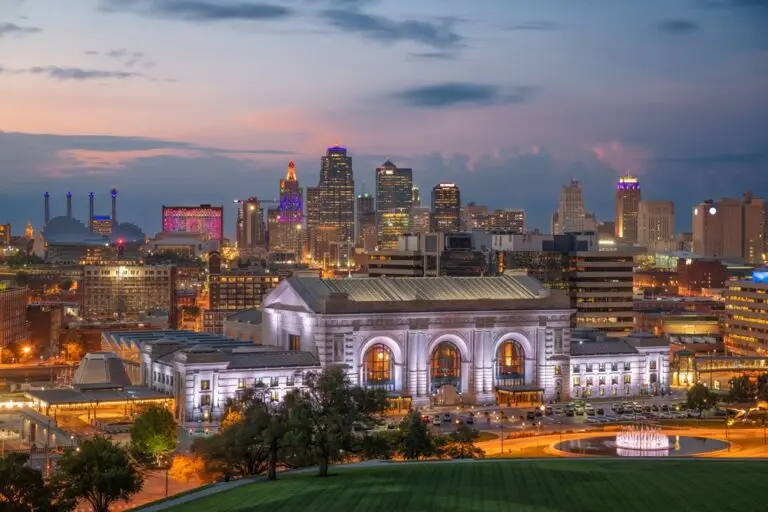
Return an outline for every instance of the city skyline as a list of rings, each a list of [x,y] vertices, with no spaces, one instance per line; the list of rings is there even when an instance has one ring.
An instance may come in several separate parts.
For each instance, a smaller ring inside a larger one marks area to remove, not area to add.
[[[54,211],[64,211],[64,194],[74,193],[74,217],[87,218],[86,196],[113,187],[120,189],[124,216],[152,233],[158,230],[161,204],[231,204],[233,196],[271,197],[288,161],[293,159],[306,184],[319,177],[318,155],[338,140],[355,160],[356,193],[374,188],[376,168],[388,159],[414,171],[414,184],[427,191],[440,182],[455,182],[461,188],[463,201],[526,210],[529,225],[546,231],[561,186],[573,178],[583,183],[585,206],[601,220],[612,219],[614,180],[625,174],[637,175],[649,200],[674,200],[678,210],[676,231],[690,230],[689,208],[707,198],[738,197],[747,189],[762,197],[767,189],[768,104],[762,91],[768,89],[768,39],[760,31],[768,15],[765,3],[732,1],[606,5],[600,2],[538,4],[489,2],[480,7],[456,1],[409,4],[405,2],[294,1],[267,9],[245,9],[249,2],[170,2],[162,0],[59,2],[55,8],[41,0],[10,1],[0,7],[0,92],[7,100],[0,108],[0,170],[3,217],[20,234],[29,217],[38,230],[42,223],[41,195],[48,190]],[[233,239],[234,207],[225,212],[226,234]]]

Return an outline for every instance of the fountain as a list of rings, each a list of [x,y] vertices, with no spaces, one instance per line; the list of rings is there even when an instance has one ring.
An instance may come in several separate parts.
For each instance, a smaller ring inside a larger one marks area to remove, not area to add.
[[[672,446],[668,436],[663,433],[659,427],[644,424],[622,427],[621,431],[617,433],[615,442],[618,455],[623,456],[667,456]]]

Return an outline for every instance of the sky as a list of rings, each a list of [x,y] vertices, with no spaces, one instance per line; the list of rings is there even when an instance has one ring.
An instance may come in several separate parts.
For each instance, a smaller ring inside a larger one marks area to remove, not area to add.
[[[14,234],[21,234],[28,219],[39,229],[43,221],[43,193],[49,191],[53,216],[65,213],[65,193],[72,191],[75,217],[87,220],[88,192],[96,193],[96,213],[109,214],[109,188],[119,188],[119,220],[137,223],[150,235],[160,230],[161,205],[225,204],[226,233],[234,234],[234,198],[276,198],[289,161],[294,160],[303,187],[317,185],[321,155],[336,142],[348,147],[358,191],[374,192],[374,169],[387,159],[412,171],[425,199],[436,183],[450,181],[459,185],[463,199],[496,208],[524,208],[530,226],[547,231],[560,188],[572,178],[582,182],[587,208],[603,220],[613,220],[615,179],[628,172],[640,177],[644,199],[675,200],[678,230],[690,229],[691,207],[704,199],[741,195],[746,190],[768,197],[768,0],[759,0],[135,0],[0,0],[0,223],[12,222]]]

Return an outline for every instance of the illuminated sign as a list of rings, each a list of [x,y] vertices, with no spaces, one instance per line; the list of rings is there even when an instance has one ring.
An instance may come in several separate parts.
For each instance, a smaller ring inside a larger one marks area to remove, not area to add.
[[[768,283],[768,269],[764,269],[757,271],[753,271],[752,276],[752,278],[753,282],[760,283]]]

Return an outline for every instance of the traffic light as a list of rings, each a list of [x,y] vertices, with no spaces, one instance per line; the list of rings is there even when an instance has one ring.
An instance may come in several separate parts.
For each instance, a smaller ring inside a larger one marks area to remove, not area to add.
[[[124,254],[124,250],[125,246],[124,241],[123,239],[118,239],[117,244],[118,250],[118,254],[119,256],[123,256]]]

